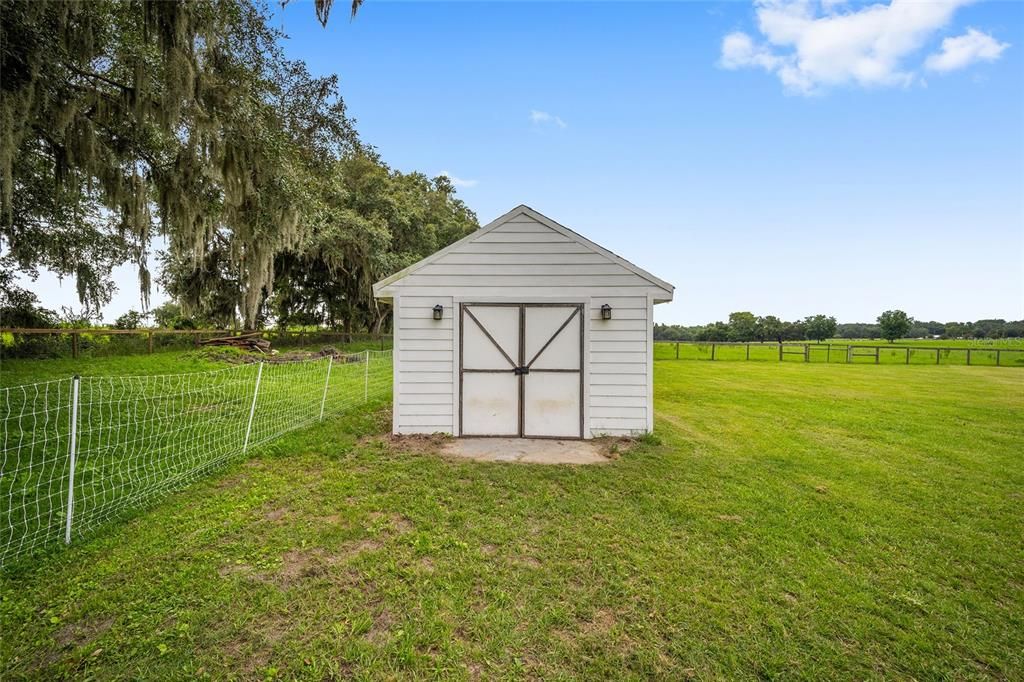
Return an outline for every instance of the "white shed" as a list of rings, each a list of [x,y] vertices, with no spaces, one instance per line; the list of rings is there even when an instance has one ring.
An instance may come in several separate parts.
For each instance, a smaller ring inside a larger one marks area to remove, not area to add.
[[[461,240],[374,285],[374,296],[392,303],[394,310],[394,433],[405,434],[444,432],[458,436],[588,438],[599,435],[631,435],[653,430],[653,304],[672,301],[674,287],[523,204]]]

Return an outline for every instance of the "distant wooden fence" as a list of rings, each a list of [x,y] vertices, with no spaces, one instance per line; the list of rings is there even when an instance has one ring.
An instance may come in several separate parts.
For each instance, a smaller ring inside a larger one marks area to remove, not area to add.
[[[217,330],[141,329],[127,330],[103,328],[8,328],[0,328],[0,338],[3,338],[2,350],[4,354],[18,354],[19,346],[29,346],[24,349],[29,357],[33,355],[32,348],[25,342],[34,339],[50,339],[56,342],[51,354],[60,354],[65,348],[69,347],[71,357],[78,358],[89,343],[99,339],[132,339],[138,342],[134,347],[130,344],[122,344],[116,349],[123,353],[141,352],[152,353],[159,347],[163,349],[169,346],[186,347],[199,347],[203,340],[252,333],[234,330]],[[279,330],[269,329],[259,333],[277,347],[302,347],[315,344],[333,344],[345,346],[356,344],[378,347],[382,350],[391,348],[391,334],[353,333],[328,330]]]
[[[981,364],[988,366],[1024,366],[1024,348],[954,347],[843,344],[800,342],[767,343],[751,342],[695,342],[655,341],[656,345],[674,347],[674,359],[680,359],[680,348],[691,347],[702,349],[710,348],[710,360],[715,362],[720,348],[744,349],[741,358],[734,353],[730,359],[751,360],[751,349],[772,349],[770,357],[783,361],[789,356],[800,356],[804,362],[812,362],[812,352],[824,356],[824,362],[863,363],[856,358],[871,358],[874,364],[881,364],[882,353],[902,355],[902,363],[910,365],[913,354],[926,354],[929,364],[933,355],[935,364],[942,364],[942,358],[946,357],[946,364],[965,364],[960,362],[950,362],[950,357],[965,359],[967,365],[972,365],[972,354],[975,359],[983,353],[995,361]],[[664,359],[665,355],[656,353],[654,357]],[[926,364],[918,360],[913,364]],[[1002,361],[1005,355],[1010,362]]]

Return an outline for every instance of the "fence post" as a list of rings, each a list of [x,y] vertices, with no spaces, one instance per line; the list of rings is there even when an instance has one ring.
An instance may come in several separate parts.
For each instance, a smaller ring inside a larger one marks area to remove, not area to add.
[[[1000,366],[1001,349],[997,349],[996,352],[996,366]]]
[[[152,354],[154,350],[154,335],[152,331],[148,331],[148,336],[147,345],[149,354]]]
[[[250,412],[243,448],[243,453],[246,452],[252,428],[254,416],[264,363],[260,362],[258,367],[258,371],[256,381]]]
[[[749,361],[750,357],[750,343],[746,343],[746,355],[745,359]]]
[[[880,347],[876,346],[875,349],[875,363],[876,365],[880,364]]]
[[[370,351],[368,349],[365,351],[364,370],[364,402],[368,401],[368,387]]]
[[[716,344],[712,342],[711,347],[711,360],[713,361],[715,360],[716,348]]]
[[[677,360],[679,359],[679,355],[680,343],[676,341],[675,348],[675,359]]]
[[[969,347],[967,350],[967,365],[970,366],[971,362],[971,350]]]
[[[941,349],[937,348],[936,351],[936,358],[935,363],[937,366],[940,362],[940,359]]]
[[[77,332],[72,334],[72,355],[75,360],[79,357],[79,335]]]
[[[779,356],[779,361],[782,362],[783,360],[783,347],[782,342],[779,342],[779,348],[778,346]]]
[[[810,361],[810,352],[809,348],[810,344],[804,344],[804,357],[805,363],[806,363]]]
[[[905,360],[905,364],[909,365],[910,363],[910,359],[911,349],[912,348],[908,347],[905,350],[906,356]]]
[[[830,363],[831,359],[831,343],[827,344],[827,353],[826,364]]]
[[[72,382],[72,403],[69,450],[69,466],[68,489],[65,540],[66,544],[70,544],[73,514],[74,496],[74,479],[76,466],[77,444],[77,430],[80,384],[80,376],[74,375]]]
[[[330,355],[329,360],[323,394],[319,420],[322,422],[325,408],[326,399],[328,391],[330,376],[333,363],[333,355]]]

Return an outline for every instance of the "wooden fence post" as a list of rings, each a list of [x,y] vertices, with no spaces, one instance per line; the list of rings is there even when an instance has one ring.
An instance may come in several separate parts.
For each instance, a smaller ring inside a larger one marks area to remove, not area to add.
[[[147,344],[148,354],[152,354],[154,350],[154,335],[152,331],[149,331],[148,334]]]
[[[996,352],[996,366],[1000,366],[1001,349],[997,349]]]
[[[940,362],[941,349],[940,348],[936,348],[936,356],[935,363],[937,366]]]
[[[779,361],[782,362],[783,360],[783,346],[781,342],[779,342],[778,351]]]
[[[679,359],[679,355],[680,343],[676,341],[675,348],[675,359],[677,360]]]
[[[910,363],[910,358],[911,350],[908,346],[905,350],[906,356],[905,360],[905,364],[909,365]]]
[[[79,335],[77,332],[72,334],[72,355],[75,360],[79,357]]]
[[[746,355],[745,359],[749,361],[750,357],[750,343],[746,343]]]
[[[810,344],[804,344],[804,359],[805,363],[809,362],[810,360],[810,352],[809,348]]]
[[[971,364],[971,350],[969,347],[967,350],[967,365],[970,366]]]
[[[880,347],[876,345],[875,350],[875,363],[876,365],[880,364]]]
[[[712,342],[711,347],[711,361],[715,361],[716,348],[716,344]]]

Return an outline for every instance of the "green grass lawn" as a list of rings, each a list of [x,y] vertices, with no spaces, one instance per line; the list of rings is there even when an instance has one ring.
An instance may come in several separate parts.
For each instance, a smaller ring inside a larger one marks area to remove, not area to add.
[[[380,399],[390,395],[392,370],[389,354],[379,352],[342,356],[331,362],[319,355],[248,356],[261,364],[240,362],[246,354],[231,348],[127,357],[123,359],[18,361],[7,364],[4,376],[27,382],[0,389],[0,569],[46,545],[63,542],[68,531],[69,485],[74,480],[73,511],[70,531],[75,540],[91,538],[95,529],[128,511],[143,508],[155,498],[184,487],[241,457],[246,449],[271,442],[281,434],[365,406],[371,397]],[[73,374],[81,374],[77,412],[72,411]],[[71,422],[77,426],[75,467],[71,467]]]
[[[111,356],[95,358],[57,358],[41,360],[14,358],[0,358],[0,388],[35,382],[70,378],[76,374],[87,376],[143,375],[192,372],[224,368],[226,363],[213,360],[210,355],[199,351],[170,350],[144,355]]]
[[[225,331],[200,333],[196,335],[187,333],[154,333],[151,354],[147,331],[143,329],[133,333],[120,333],[84,332],[77,334],[80,359],[116,361],[131,356],[179,354],[200,350],[199,341],[233,333]],[[283,334],[275,330],[265,330],[262,336],[272,343],[273,348],[281,351],[317,348],[329,346],[346,353],[354,353],[366,350],[383,350],[392,346],[390,338],[374,340],[366,334],[357,334],[347,337],[339,332],[318,332],[310,330],[301,337],[293,329],[291,334]],[[36,334],[15,336],[9,332],[0,332],[0,363],[21,358],[72,359],[74,346],[71,334]]]
[[[656,436],[607,465],[585,468],[451,462],[432,454],[429,440],[396,442],[384,436],[390,422],[383,404],[295,433],[79,544],[16,567],[0,578],[0,668],[2,677],[126,679],[399,677],[616,678],[1018,678],[1024,667],[1024,373],[1003,368],[657,361],[656,366]]]
[[[809,362],[825,362],[847,364],[847,346],[859,347],[851,359],[852,364],[875,364],[873,347],[879,347],[879,364],[907,364],[909,351],[909,364],[934,365],[938,354],[938,365],[966,365],[970,348],[970,365],[1018,367],[1024,367],[1024,339],[981,340],[925,340],[903,339],[890,344],[882,340],[856,340],[834,339],[821,344],[803,341],[786,342],[784,350],[783,362],[804,362],[803,345],[810,344]],[[715,343],[715,361],[749,360],[779,362],[779,345],[774,342],[764,343],[751,342],[748,358],[746,344]],[[655,341],[655,359],[711,360],[713,342],[680,342],[677,353],[676,342]]]
[[[148,354],[73,358],[68,357],[52,358],[42,360],[0,357],[0,388],[36,382],[70,378],[77,374],[81,376],[134,376],[198,372],[221,369],[232,365],[223,358],[244,355],[244,352],[226,348],[210,348],[198,350],[166,350]],[[354,343],[341,349],[336,346],[331,346],[346,354],[359,354],[366,350],[376,351],[380,348],[372,344]],[[320,350],[320,346],[301,348],[285,348],[282,353],[302,353]]]
[[[1002,338],[1000,339],[898,339],[893,341],[891,345],[901,346],[958,348],[1009,348],[1024,349],[1024,338]],[[863,345],[890,345],[886,340],[882,339],[830,339],[828,343]]]

